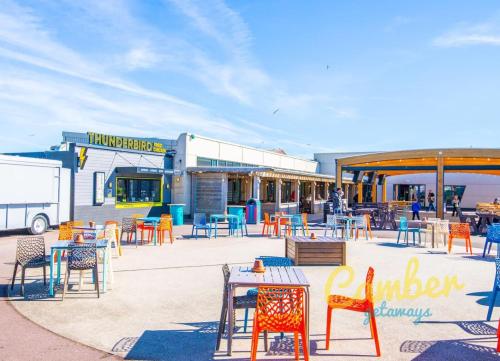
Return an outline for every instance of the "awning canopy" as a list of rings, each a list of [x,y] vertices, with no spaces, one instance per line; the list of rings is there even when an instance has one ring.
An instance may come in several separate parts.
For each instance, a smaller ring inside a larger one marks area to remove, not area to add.
[[[240,174],[252,176],[257,176],[267,178],[273,178],[306,181],[316,181],[333,183],[335,180],[334,176],[310,172],[305,172],[279,168],[269,167],[190,167],[186,170],[191,173],[217,173]]]

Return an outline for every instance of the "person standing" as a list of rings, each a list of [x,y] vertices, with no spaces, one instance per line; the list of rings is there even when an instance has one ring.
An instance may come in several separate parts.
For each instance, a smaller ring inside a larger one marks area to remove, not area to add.
[[[413,196],[412,203],[412,211],[413,215],[412,216],[412,220],[415,220],[416,217],[419,221],[420,220],[419,213],[420,209],[421,209],[419,201],[414,197]]]
[[[460,200],[457,194],[455,194],[452,200],[452,206],[453,208],[452,212],[452,216],[458,215],[458,211],[460,203]]]
[[[436,209],[434,205],[435,199],[435,195],[432,190],[429,190],[427,198],[429,206],[428,209],[428,211],[436,211]]]

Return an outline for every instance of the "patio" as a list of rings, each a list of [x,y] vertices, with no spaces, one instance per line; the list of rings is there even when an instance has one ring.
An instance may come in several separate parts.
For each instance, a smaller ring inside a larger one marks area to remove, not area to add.
[[[245,333],[240,329],[234,335],[232,357],[226,356],[227,344],[224,337],[219,352],[214,352],[223,288],[221,265],[251,265],[255,257],[262,255],[284,256],[284,239],[259,237],[260,227],[249,225],[250,237],[181,238],[191,233],[190,225],[175,227],[176,242],[159,246],[123,246],[123,257],[114,259],[114,282],[99,300],[89,286],[81,292],[69,291],[63,302],[59,291],[54,299],[48,298],[39,270],[28,271],[25,298],[20,298],[18,282],[11,295],[11,303],[21,314],[51,331],[90,346],[131,360],[248,360],[250,355],[251,332]],[[463,289],[450,291],[449,297],[407,299],[387,301],[387,308],[428,309],[431,315],[414,324],[415,317],[376,317],[383,360],[429,360],[440,359],[469,360],[475,357],[483,360],[496,359],[496,328],[500,311],[496,307],[491,322],[485,322],[488,298],[494,275],[494,257],[480,258],[485,238],[473,237],[474,256],[467,255],[462,241],[455,243],[452,254],[446,254],[444,248],[430,249],[395,244],[396,232],[374,231],[375,240],[347,241],[347,263],[355,272],[355,279],[348,288],[340,289],[339,284],[346,279],[345,273],[338,277],[328,293],[351,295],[363,281],[369,266],[375,268],[375,283],[400,280],[402,285],[409,260],[416,256],[419,263],[417,275],[424,285],[429,277],[436,276],[442,284],[445,276],[456,276]],[[349,359],[356,360],[373,359],[375,352],[368,325],[364,325],[365,315],[344,311],[333,311],[331,350],[325,351],[326,310],[325,287],[329,276],[336,266],[301,266],[311,285],[310,360]],[[280,339],[278,334],[270,334],[270,352],[265,354],[261,337],[257,359],[262,360],[293,360],[293,338]],[[15,236],[8,242],[1,240],[2,253],[9,263],[15,252]],[[45,237],[47,246],[57,238],[57,232],[50,232]],[[237,326],[242,328],[243,310],[237,312]]]

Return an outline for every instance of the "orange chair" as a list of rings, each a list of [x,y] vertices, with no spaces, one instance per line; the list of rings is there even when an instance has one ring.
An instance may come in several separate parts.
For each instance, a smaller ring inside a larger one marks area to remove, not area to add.
[[[120,226],[118,221],[116,221],[110,220],[112,221],[107,221],[105,222],[105,226],[110,225],[114,225],[116,226],[115,231],[118,248],[118,253],[120,257],[122,254],[121,243],[120,238],[121,240],[120,233]]]
[[[304,226],[305,230],[306,236],[309,236],[308,219],[308,214],[306,213],[302,213],[302,222]]]
[[[267,286],[258,288],[257,302],[253,324],[251,355],[251,361],[255,361],[257,351],[259,335],[260,332],[294,332],[295,359],[299,361],[299,333],[301,336],[304,356],[304,360],[308,361],[309,357],[306,333],[306,321],[304,293],[304,288],[288,287],[275,288],[277,286]]]
[[[61,224],[59,227],[59,231],[58,240],[73,240],[73,233],[72,226],[67,224]]]
[[[157,228],[157,232],[158,238],[160,245],[162,245],[164,241],[165,236],[165,232],[169,232],[170,243],[172,244],[173,242],[172,221],[171,217],[165,217],[161,216],[160,223]]]
[[[154,231],[154,227],[151,225],[147,225],[142,221],[137,220],[137,218],[142,218],[146,217],[142,214],[132,214],[132,218],[136,218],[136,227],[141,233],[141,245],[144,244],[144,232],[147,231],[148,233],[147,241],[149,244],[151,237],[152,239],[152,234]]]
[[[372,337],[375,341],[376,353],[377,357],[381,355],[375,317],[373,302],[373,285],[374,271],[372,267],[369,267],[366,278],[365,289],[365,299],[356,299],[340,295],[331,295],[328,297],[327,316],[326,343],[326,349],[329,349],[332,313],[333,309],[343,309],[351,311],[367,313],[370,315],[370,328]]]
[[[469,224],[465,223],[450,223],[450,232],[448,242],[448,252],[451,253],[452,243],[453,238],[461,238],[465,239],[465,244],[466,252],[470,252],[472,255],[472,248],[470,236],[470,228]]]
[[[273,228],[274,226],[273,233],[274,234],[278,233],[277,232],[277,228],[278,226],[276,221],[271,221],[271,219],[269,213],[264,213],[264,220],[262,232],[262,236],[266,235],[264,234],[266,233],[269,237],[270,231],[269,233],[271,225]],[[267,228],[267,234],[266,231],[266,226]]]
[[[496,351],[500,353],[500,318],[499,321],[497,329],[497,347]]]

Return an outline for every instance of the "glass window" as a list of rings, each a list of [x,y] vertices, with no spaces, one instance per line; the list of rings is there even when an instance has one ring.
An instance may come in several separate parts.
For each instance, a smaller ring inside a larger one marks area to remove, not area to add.
[[[161,180],[159,179],[124,178],[117,178],[117,184],[116,193],[117,203],[123,203],[156,202],[161,202]]]
[[[201,167],[205,166],[207,167],[212,166],[212,160],[208,158],[198,157],[197,160],[197,166],[201,166]]]
[[[445,202],[446,206],[451,206],[452,204],[452,200],[455,194],[458,195],[460,202],[462,198],[465,191],[466,186],[462,185],[445,185],[444,188],[444,192]]]
[[[292,195],[292,182],[290,181],[283,181],[281,187],[281,202],[284,203],[289,203],[294,201]]]

